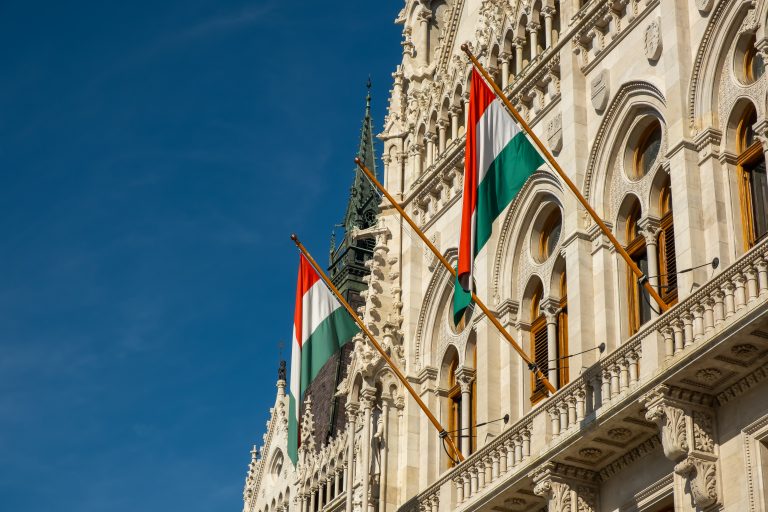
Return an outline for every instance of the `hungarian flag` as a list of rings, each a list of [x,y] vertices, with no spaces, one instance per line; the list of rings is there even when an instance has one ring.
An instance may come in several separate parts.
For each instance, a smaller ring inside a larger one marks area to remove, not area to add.
[[[299,438],[299,408],[305,392],[325,363],[359,332],[358,325],[336,298],[304,256],[300,254],[292,346],[288,443],[288,453],[295,466],[298,458]]]
[[[458,267],[459,282],[464,291],[474,288],[472,276],[475,259],[490,238],[494,221],[515,198],[528,178],[544,161],[493,91],[485,82],[477,70],[473,69],[471,80],[468,125],[466,137],[464,190]],[[458,313],[459,303],[454,302],[454,315]]]

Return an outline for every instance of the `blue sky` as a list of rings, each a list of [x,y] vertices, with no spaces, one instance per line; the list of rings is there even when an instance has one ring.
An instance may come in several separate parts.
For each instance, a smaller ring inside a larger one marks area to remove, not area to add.
[[[392,24],[402,2],[186,0],[116,2],[4,1],[0,4],[0,434],[0,509],[26,511],[240,511],[242,486],[252,443],[259,444],[274,396],[279,340],[290,340],[297,257],[288,235],[296,230],[320,260],[326,261],[330,229],[343,215],[364,108],[365,80],[372,74],[376,128],[380,130],[393,69],[400,58],[400,28]]]

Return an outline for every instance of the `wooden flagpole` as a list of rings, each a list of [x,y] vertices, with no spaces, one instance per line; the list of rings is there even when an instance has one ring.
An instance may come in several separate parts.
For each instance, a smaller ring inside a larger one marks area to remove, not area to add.
[[[428,418],[433,425],[438,431],[441,438],[447,439],[447,442],[450,448],[456,456],[459,462],[466,459],[455,444],[451,435],[446,431],[438,420],[432,413],[425,404],[400,370],[386,353],[369,329],[365,325],[346,300],[317,263],[295,234],[291,234],[291,238],[301,252],[307,259],[321,278],[355,321],[371,342],[374,347],[379,353]]]
[[[358,166],[366,175],[369,179],[382,193],[410,226],[417,234],[455,279],[457,275],[456,271],[423,232],[415,223],[400,205],[383,186],[373,174],[362,162],[358,157],[354,160]],[[516,342],[512,336],[501,324],[478,296],[472,290],[471,295],[473,301],[483,312],[490,321],[511,345],[516,352],[522,357],[530,369],[544,385],[550,393],[554,394],[556,390],[541,370],[522,349]]]
[[[650,283],[648,278],[631,258],[602,220],[581,193],[573,182],[562,169],[546,146],[541,141],[522,117],[471,51],[465,42],[460,47],[467,55],[475,67],[482,75],[486,82],[494,91],[497,97],[499,97],[516,120],[525,131],[551,166],[558,174],[599,227],[603,233],[611,242],[651,297],[655,300],[663,312],[667,311],[670,307],[661,297]]]

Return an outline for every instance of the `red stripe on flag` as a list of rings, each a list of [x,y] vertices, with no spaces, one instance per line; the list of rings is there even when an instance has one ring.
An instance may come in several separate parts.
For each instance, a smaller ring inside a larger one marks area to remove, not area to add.
[[[320,279],[319,276],[304,255],[300,253],[300,262],[297,283],[296,302],[294,316],[294,329],[300,349],[301,348],[303,337],[302,323],[303,313],[303,297],[314,284]]]
[[[471,273],[474,258],[473,249],[473,239],[475,235],[475,227],[473,223],[473,214],[476,210],[477,204],[478,174],[477,141],[477,124],[488,107],[495,100],[495,95],[485,82],[479,72],[473,68],[471,79],[469,109],[466,138],[464,186],[464,193],[459,250],[458,272],[461,283],[466,289],[470,287],[469,277]]]

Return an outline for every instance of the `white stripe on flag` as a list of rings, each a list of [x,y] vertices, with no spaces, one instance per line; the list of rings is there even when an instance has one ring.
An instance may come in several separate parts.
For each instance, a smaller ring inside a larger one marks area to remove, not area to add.
[[[302,299],[302,332],[300,338],[302,348],[307,340],[325,319],[342,306],[322,280],[318,280],[304,295]]]
[[[500,99],[496,98],[487,108],[478,122],[476,128],[477,159],[478,171],[477,185],[480,186],[490,166],[508,144],[521,130],[512,117],[506,110]]]

